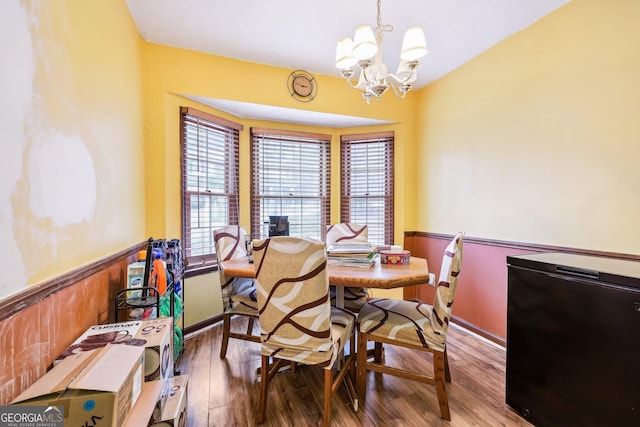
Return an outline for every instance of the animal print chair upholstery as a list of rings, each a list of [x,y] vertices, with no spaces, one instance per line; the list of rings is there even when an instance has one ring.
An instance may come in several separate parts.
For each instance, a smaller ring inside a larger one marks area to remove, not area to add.
[[[247,256],[245,245],[246,232],[242,226],[230,225],[214,230],[213,234],[218,263],[223,305],[223,334],[220,354],[220,358],[226,358],[229,337],[254,342],[259,342],[259,336],[252,334],[254,322],[258,315],[258,308],[254,280],[243,278],[227,278],[224,273],[224,262]],[[231,330],[231,320],[236,315],[249,317],[246,333],[239,333]]]
[[[368,229],[367,225],[361,225],[349,223],[341,223],[328,226],[325,240],[328,247],[340,242],[368,243]],[[369,298],[368,292],[366,288],[348,287],[344,287],[344,307],[353,312],[358,313],[362,307],[366,304]],[[336,305],[336,290],[335,286],[330,286],[331,304]]]
[[[446,350],[446,336],[462,261],[463,237],[462,233],[458,233],[445,249],[439,280],[435,292],[433,305],[416,302],[388,299],[372,299],[362,308],[358,317],[358,345],[357,378],[358,392],[363,395],[366,391],[366,370],[402,377],[429,384],[435,384],[442,418],[450,421],[450,415],[445,383],[451,381]],[[366,356],[367,340],[433,353],[433,377],[414,371],[406,371],[392,368],[382,363],[367,361]]]
[[[297,237],[279,236],[263,240],[254,240],[253,245],[261,337],[261,352],[262,358],[260,403],[257,422],[264,422],[269,381],[285,361],[324,368],[325,382],[323,425],[328,426],[330,421],[332,396],[342,379],[346,379],[352,393],[355,376],[355,348],[354,341],[355,315],[347,310],[330,306],[326,265],[327,258],[325,243]],[[333,368],[347,341],[351,343],[351,350],[334,380]]]

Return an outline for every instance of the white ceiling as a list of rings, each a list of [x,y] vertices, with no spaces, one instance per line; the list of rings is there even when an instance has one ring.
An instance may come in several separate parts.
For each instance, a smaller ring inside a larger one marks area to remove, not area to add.
[[[132,16],[143,38],[151,42],[295,70],[302,69],[314,74],[338,76],[338,71],[334,66],[336,41],[342,37],[352,37],[356,27],[365,23],[376,27],[376,0],[126,0]],[[440,78],[509,36],[527,27],[570,0],[383,0],[381,6],[382,23],[393,25],[393,31],[384,33],[383,46],[383,60],[390,70],[397,69],[404,30],[415,25],[423,26],[430,53],[422,59],[414,89],[418,89]],[[284,109],[245,103],[231,102],[236,114],[242,116],[278,120]],[[354,120],[333,115],[313,117],[307,113],[304,123],[343,127],[338,122]],[[285,114],[286,121],[303,122],[290,115],[301,110],[292,110]],[[200,98],[200,102],[224,104],[230,103]]]

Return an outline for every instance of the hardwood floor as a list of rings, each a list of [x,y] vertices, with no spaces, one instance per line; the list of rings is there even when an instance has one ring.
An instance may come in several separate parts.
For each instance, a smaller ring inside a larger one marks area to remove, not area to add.
[[[447,385],[451,415],[451,422],[440,419],[435,387],[406,380],[368,372],[366,399],[360,399],[358,413],[354,412],[343,385],[332,401],[332,426],[532,426],[505,404],[505,350],[455,326],[450,327],[447,340],[452,382]],[[256,380],[256,369],[260,364],[259,344],[230,339],[226,360],[220,359],[219,353],[222,322],[209,328],[186,337],[185,350],[178,364],[181,373],[189,375],[187,426],[254,426],[260,385]],[[323,370],[301,365],[294,375],[287,371],[277,375],[270,384],[266,422],[262,426],[317,426],[321,420],[323,393]],[[386,359],[396,361],[400,364],[431,372],[430,355],[385,346]],[[246,327],[242,319],[235,319],[232,327],[236,329]]]

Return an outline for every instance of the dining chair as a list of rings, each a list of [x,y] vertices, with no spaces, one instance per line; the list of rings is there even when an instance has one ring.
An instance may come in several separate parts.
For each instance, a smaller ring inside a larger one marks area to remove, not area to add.
[[[327,226],[325,242],[328,248],[336,243],[343,242],[368,243],[368,226],[349,223],[340,223]],[[344,287],[344,307],[353,312],[358,313],[368,300],[369,296],[367,289],[360,287]],[[336,295],[337,291],[335,286],[330,286],[330,292],[332,305],[336,305]]]
[[[357,398],[354,387],[355,377],[355,346],[354,341],[355,315],[347,310],[330,306],[328,278],[326,269],[327,261],[325,243],[303,238],[279,236],[262,240],[254,240],[253,244],[261,339],[261,352],[262,358],[259,406],[257,419],[260,424],[265,420],[269,384],[284,363],[316,366],[324,369],[324,388],[323,427],[330,424],[332,398],[341,383],[345,382],[356,412]],[[347,341],[351,343],[349,355],[341,363],[334,378],[334,369]]]
[[[237,225],[230,225],[214,230],[213,234],[218,263],[223,305],[223,332],[220,357],[225,359],[228,346],[229,337],[254,342],[260,342],[260,336],[252,334],[254,322],[258,317],[258,309],[255,285],[252,279],[233,277],[227,278],[224,273],[224,262],[248,255],[245,246],[246,232],[244,228]],[[249,318],[246,332],[231,331],[231,321],[234,316],[244,316]]]
[[[361,309],[358,319],[357,390],[363,396],[366,392],[367,370],[435,385],[442,419],[451,420],[445,382],[451,382],[446,346],[446,336],[462,261],[463,245],[463,235],[459,232],[445,249],[438,283],[436,287],[433,305],[417,302],[389,299],[372,299]],[[367,341],[433,353],[433,375],[391,366],[388,359],[383,362],[369,361],[366,357]]]

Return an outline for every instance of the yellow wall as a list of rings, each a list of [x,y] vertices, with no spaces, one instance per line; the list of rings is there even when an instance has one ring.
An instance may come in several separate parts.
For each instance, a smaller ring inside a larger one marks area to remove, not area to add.
[[[149,43],[143,43],[143,55],[145,110],[145,136],[147,167],[147,235],[157,237],[179,237],[181,232],[180,185],[179,106],[192,106],[241,124],[245,127],[240,133],[240,224],[250,230],[250,127],[261,127],[304,131],[332,135],[332,166],[331,181],[332,201],[331,222],[339,222],[340,164],[339,135],[381,130],[394,130],[396,145],[396,194],[395,243],[402,244],[404,231],[415,229],[416,213],[415,197],[417,161],[415,156],[417,137],[417,94],[411,93],[403,100],[396,99],[393,94],[386,94],[382,101],[367,105],[358,92],[348,88],[345,82],[339,77],[316,76],[319,87],[317,97],[310,103],[300,103],[290,96],[286,83],[291,70],[257,64]],[[236,117],[190,100],[182,95],[200,96],[292,108],[386,120],[393,123],[388,125],[344,129],[338,129],[253,120]],[[196,278],[185,281],[185,312],[191,312],[186,320],[188,325],[221,313],[220,309],[206,301],[207,286],[216,287],[218,283],[217,272]],[[402,297],[402,290],[393,290],[384,295]]]
[[[201,322],[205,322],[212,317],[222,313],[223,309],[222,304],[221,287],[220,287],[217,273],[208,274],[191,277],[185,280],[185,287],[184,294],[185,298],[184,305],[185,303],[184,318],[185,326],[190,326]]]
[[[633,0],[574,0],[529,28],[505,40],[420,92],[420,113],[419,158],[424,167],[419,168],[419,181],[427,184],[417,190],[419,210],[416,226],[417,230],[452,233],[459,230],[473,236],[626,253],[638,253],[640,237],[640,34],[640,2]]]
[[[145,201],[143,153],[141,39],[123,1],[97,1],[69,0],[27,1],[7,0],[0,2],[0,86],[2,94],[0,105],[0,128],[3,140],[0,173],[0,266],[3,278],[0,282],[0,299],[33,285],[129,247],[145,239]]]
[[[244,128],[240,136],[241,149],[240,153],[241,225],[250,228],[249,207],[249,128],[255,126],[299,130],[333,135],[332,156],[332,221],[339,221],[339,135],[374,130],[394,130],[396,134],[396,178],[398,186],[396,205],[396,242],[402,243],[402,233],[415,227],[415,200],[404,195],[413,193],[417,166],[415,157],[417,130],[417,95],[411,93],[405,100],[399,101],[391,94],[386,94],[383,101],[367,105],[357,92],[348,88],[343,80],[337,77],[316,76],[319,86],[318,96],[310,103],[301,103],[291,98],[286,83],[290,70],[246,62],[148,43],[143,47],[146,145],[148,162],[152,167],[148,168],[147,182],[153,182],[147,191],[148,220],[148,235],[180,235],[179,126],[179,105],[193,106],[243,124]],[[389,125],[351,129],[337,129],[259,121],[235,117],[199,104],[180,95],[193,95],[293,108],[387,120],[394,123]],[[162,177],[163,166],[171,172]]]

